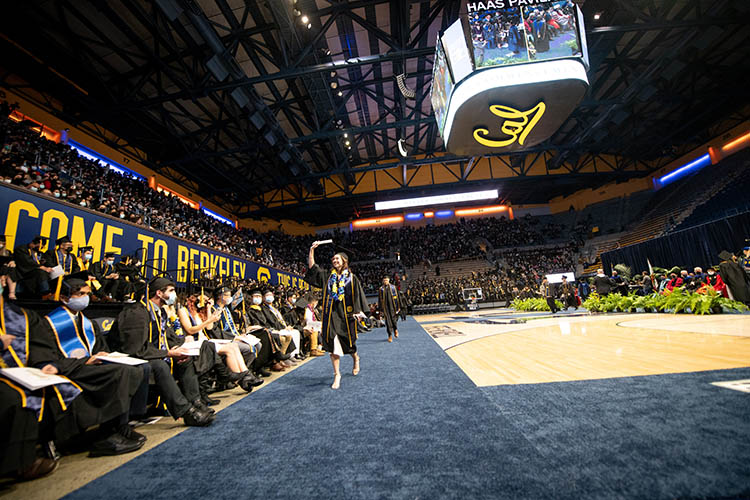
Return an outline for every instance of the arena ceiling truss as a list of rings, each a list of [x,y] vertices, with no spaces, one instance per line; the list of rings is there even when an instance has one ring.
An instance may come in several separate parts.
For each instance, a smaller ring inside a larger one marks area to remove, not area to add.
[[[750,2],[725,0],[586,0],[583,5],[591,63],[591,87],[583,102],[553,136],[524,155],[471,158],[447,154],[438,133],[429,98],[436,36],[457,19],[463,2],[452,0],[153,0],[30,0],[9,5],[3,19],[2,85],[24,92],[24,84],[62,103],[61,118],[90,127],[116,149],[136,148],[144,164],[241,217],[293,218],[326,223],[372,214],[374,199],[457,190],[476,184],[499,186],[504,200],[514,203],[542,203],[561,193],[645,175],[748,118],[745,77],[750,67],[746,46],[750,45]],[[401,75],[414,98],[404,96],[396,77]],[[409,154],[402,158],[396,145],[400,138]],[[120,139],[104,135],[105,128]]]

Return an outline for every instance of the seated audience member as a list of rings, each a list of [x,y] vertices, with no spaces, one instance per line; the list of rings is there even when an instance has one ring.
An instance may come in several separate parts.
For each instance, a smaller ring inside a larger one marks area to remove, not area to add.
[[[713,267],[709,267],[707,271],[706,277],[705,286],[711,286],[724,297],[728,297],[727,287],[723,281],[720,274],[716,273],[716,271]]]
[[[643,271],[642,276],[640,293],[638,294],[644,296],[651,295],[654,291],[653,281],[652,281],[651,277],[647,271]]]
[[[115,267],[115,261],[116,253],[112,252],[106,252],[102,260],[92,264],[90,271],[102,287],[96,293],[101,297],[105,297],[109,299],[121,300],[122,296],[119,284],[120,276]]]
[[[304,331],[308,333],[310,337],[310,342],[311,346],[310,355],[315,357],[325,355],[324,351],[320,349],[319,337],[322,324],[318,317],[316,309],[319,303],[318,298],[312,295],[308,295],[306,301],[304,315]]]
[[[666,290],[670,292],[677,288],[681,287],[683,285],[683,281],[682,277],[678,277],[676,273],[671,273],[665,287]]]
[[[268,367],[271,371],[285,371],[286,366],[281,362],[290,358],[282,349],[288,347],[288,343],[282,347],[280,336],[271,333],[271,328],[267,317],[262,306],[263,302],[263,292],[258,286],[249,291],[252,303],[247,310],[245,321],[249,328],[253,330],[253,334],[257,336],[261,334],[261,341],[263,346],[261,352],[265,354],[265,358],[268,362],[262,368]],[[263,371],[259,371],[263,376],[267,376]]]
[[[76,413],[76,424],[81,432],[94,425],[99,424],[110,432],[109,437],[92,445],[91,456],[114,455],[130,452],[141,448],[147,439],[127,425],[130,419],[145,415],[148,390],[149,367],[132,366],[116,364],[103,364],[97,357],[108,354],[108,347],[97,326],[84,315],[83,311],[89,304],[90,288],[87,283],[73,274],[63,281],[60,292],[61,306],[45,316],[38,331],[30,331],[29,362],[47,373],[62,375],[74,382],[83,392]]]
[[[221,318],[221,312],[213,309],[208,297],[196,294],[192,294],[187,297],[184,306],[177,309],[178,318],[187,341],[192,341],[193,339],[204,340],[210,339],[214,326]],[[243,390],[250,392],[254,386],[261,385],[262,381],[253,375],[248,368],[245,358],[241,350],[242,346],[248,346],[250,353],[249,358],[251,364],[255,359],[255,355],[249,346],[235,338],[230,342],[215,345],[216,351],[224,360],[231,373],[227,378],[230,383],[238,383]]]
[[[170,340],[174,341],[174,334],[168,324],[167,317],[161,308],[167,304],[173,304],[176,300],[175,284],[166,278],[160,277],[151,281],[147,298],[124,308],[119,315],[108,336],[108,340],[112,349],[148,361],[161,397],[171,416],[176,420],[182,417],[185,425],[196,426],[207,426],[213,422],[214,416],[201,400],[199,381],[194,362],[181,347],[170,347]],[[180,391],[176,379],[180,381],[184,394]]]
[[[48,239],[41,236],[37,236],[31,242],[26,245],[20,245],[16,247],[13,253],[13,260],[16,266],[9,276],[15,283],[23,285],[24,293],[31,297],[39,298],[49,292],[49,274],[52,270],[51,266],[46,265],[42,256],[41,249]],[[15,299],[15,295],[10,293],[9,298]]]
[[[290,359],[296,352],[300,344],[300,332],[294,329],[290,324],[288,326],[281,313],[274,305],[275,297],[273,289],[267,288],[264,292],[264,301],[261,307],[266,319],[266,324],[264,326],[271,329],[272,334],[280,336],[281,352],[290,356],[281,362],[288,367],[296,364],[296,360]],[[288,352],[290,345],[293,350]]]

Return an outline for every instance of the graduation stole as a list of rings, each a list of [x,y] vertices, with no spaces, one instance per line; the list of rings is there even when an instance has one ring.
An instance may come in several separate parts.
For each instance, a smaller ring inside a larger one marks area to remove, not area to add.
[[[149,343],[154,343],[153,334],[153,330],[151,325],[154,321],[157,325],[158,333],[158,348],[164,350],[169,350],[168,342],[166,336],[166,322],[162,321],[162,316],[157,313],[157,308],[150,300],[144,301],[143,299],[139,302],[146,308],[150,315],[149,330]]]
[[[345,311],[347,317],[345,323],[346,324],[350,347],[352,346],[352,334],[348,319],[349,314],[353,313],[353,290],[351,274],[347,268],[339,277],[334,269],[329,279],[328,286],[324,289],[322,326],[321,331],[326,333],[326,339],[330,339],[330,321],[333,308],[334,302],[339,301],[343,303]],[[336,285],[338,295],[334,296],[332,289],[332,284]],[[356,339],[356,320],[354,323],[354,334]],[[342,282],[339,286],[339,282]]]
[[[57,259],[57,263],[61,266],[66,276],[72,272],[72,265],[73,261],[72,257],[68,252],[64,252],[60,249],[56,249],[55,254]]]
[[[37,264],[41,264],[38,252],[30,249],[28,249],[29,253]]]
[[[227,306],[223,306],[221,309],[222,313],[221,319],[222,329],[226,331],[227,330],[235,336],[241,335],[240,334],[234,322],[231,312]]]
[[[79,265],[80,271],[88,271],[92,261],[87,261],[77,256],[77,261]],[[86,282],[89,286],[95,290],[99,290],[101,287],[101,285],[97,279],[87,280]]]
[[[351,281],[351,273],[347,268],[339,275],[334,268],[331,272],[328,282],[328,289],[330,297],[334,300],[343,301],[344,297],[345,289]]]
[[[280,323],[285,327],[287,326],[282,314],[272,305],[271,304],[267,304],[267,306],[271,311]]]
[[[12,334],[15,338],[6,350],[2,351],[0,359],[0,367],[25,367],[28,359],[29,345],[29,321],[26,311],[20,309],[21,313],[7,306],[0,295],[0,335]],[[63,411],[67,410],[69,405],[82,391],[80,387],[72,381],[43,388],[37,391],[31,391],[4,378],[0,377],[0,383],[4,383],[19,393],[23,407],[35,411],[39,422],[42,421],[45,403],[45,399],[48,390],[57,398]]]
[[[68,358],[81,358],[91,355],[95,341],[95,332],[91,321],[81,313],[83,331],[80,331],[76,321],[76,316],[64,307],[59,307],[45,317],[50,324],[55,334],[57,343],[62,353]]]
[[[107,262],[106,260],[102,260],[101,262],[103,277],[107,277],[109,274],[113,274],[115,273],[115,269],[114,264],[110,266]]]

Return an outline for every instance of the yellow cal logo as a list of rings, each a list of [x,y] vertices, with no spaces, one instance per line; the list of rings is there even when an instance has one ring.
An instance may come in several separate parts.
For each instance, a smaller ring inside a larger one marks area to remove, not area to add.
[[[115,321],[111,319],[107,319],[102,321],[101,326],[102,330],[107,332],[110,331],[112,326],[114,322]]]
[[[507,106],[499,105],[492,105],[489,109],[491,113],[503,119],[500,130],[509,137],[506,139],[498,140],[489,138],[489,130],[482,128],[476,128],[473,132],[473,136],[475,140],[484,146],[494,148],[505,147],[510,145],[517,141],[522,146],[526,138],[531,131],[541,118],[547,108],[543,101],[526,111],[521,111]]]
[[[259,267],[257,273],[257,281],[260,282],[266,282],[270,281],[271,275],[270,270],[264,267]]]

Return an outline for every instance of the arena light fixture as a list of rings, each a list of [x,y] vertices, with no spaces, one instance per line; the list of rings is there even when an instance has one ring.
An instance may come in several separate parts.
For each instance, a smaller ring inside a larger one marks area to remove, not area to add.
[[[403,222],[404,218],[403,216],[392,216],[390,217],[379,218],[369,219],[362,219],[353,221],[352,224],[355,227],[363,227],[376,226],[396,223]]]
[[[422,219],[423,215],[423,214],[418,212],[416,213],[409,213],[405,214],[405,218],[408,220],[417,220]]]
[[[402,157],[404,157],[408,156],[408,152],[405,147],[404,144],[404,139],[402,138],[397,141],[397,143],[399,152]]]
[[[436,205],[488,199],[496,199],[498,196],[498,189],[488,190],[452,194],[403,199],[379,202],[375,202],[375,210],[386,210],[431,205]]]
[[[301,21],[303,24],[307,24],[309,21],[309,20],[308,16],[304,15],[303,17],[302,15]]]
[[[425,219],[426,218],[430,218],[434,217],[434,212],[430,211],[426,211],[428,212],[424,212]]]
[[[339,90],[338,92],[338,96],[341,97],[343,96],[343,92]]]
[[[208,216],[213,218],[228,225],[235,226],[235,223],[228,218],[224,217],[217,213],[202,206],[201,211]]]
[[[441,218],[445,218],[450,217],[454,214],[452,210],[443,210],[435,212],[435,217]]]
[[[505,211],[508,209],[505,205],[497,205],[495,206],[479,207],[475,208],[463,209],[458,209],[454,212],[456,216],[465,216],[485,214],[495,213]]]
[[[747,133],[730,142],[726,144],[721,147],[722,150],[728,150],[733,148],[733,147],[738,145],[744,141],[749,141],[750,139],[750,132]]]
[[[707,153],[702,156],[680,167],[658,179],[658,183],[663,186],[675,181],[691,172],[691,171],[699,169],[711,164],[711,160],[710,155]]]

